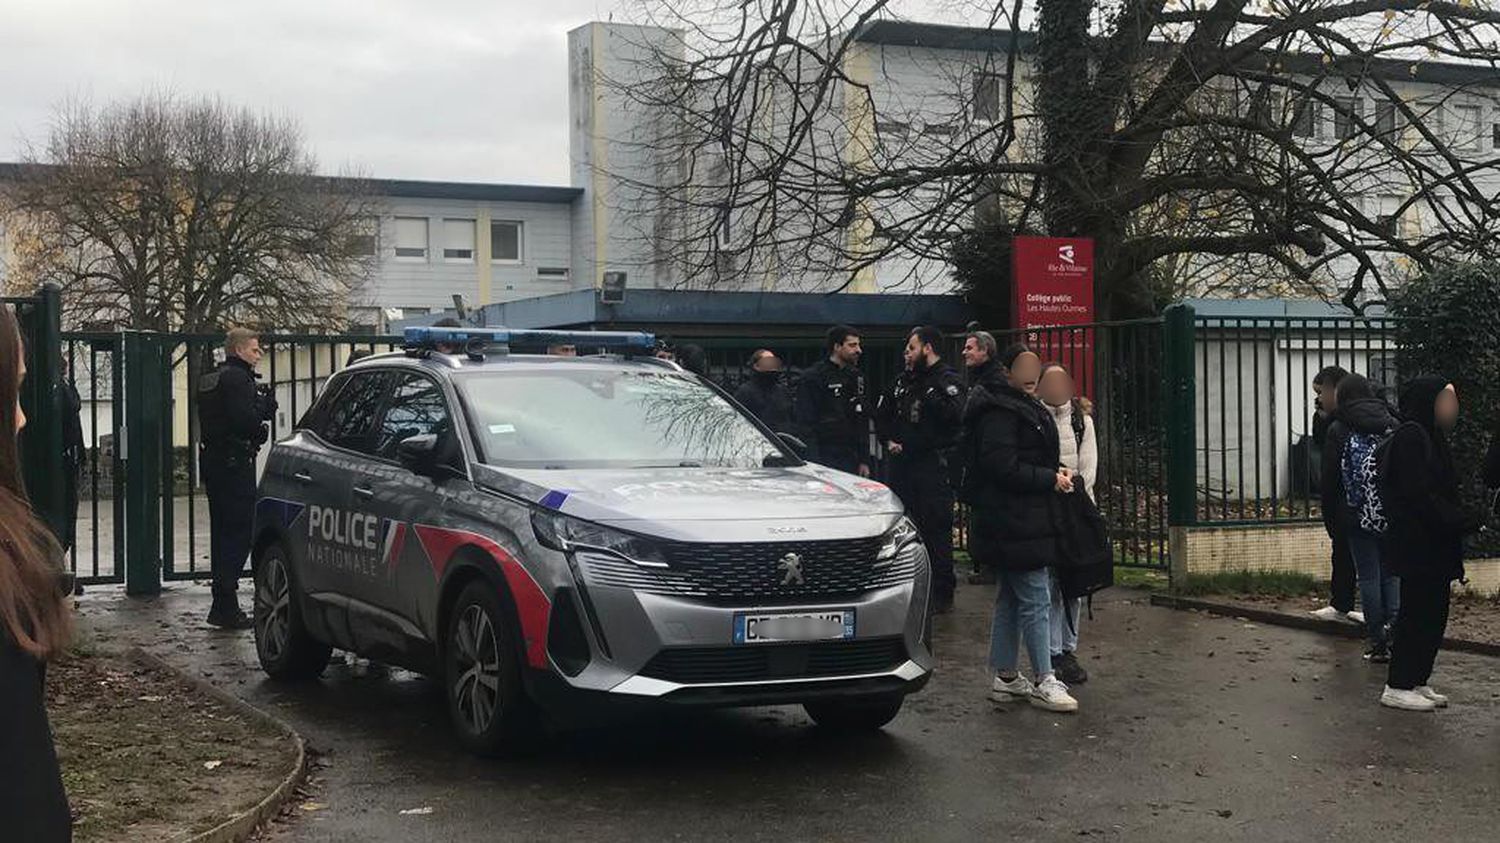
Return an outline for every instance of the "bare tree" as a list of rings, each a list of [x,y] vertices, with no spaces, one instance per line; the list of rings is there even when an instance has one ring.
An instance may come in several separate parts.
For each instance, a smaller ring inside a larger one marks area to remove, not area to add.
[[[1163,297],[1185,293],[1318,293],[1361,305],[1404,276],[1455,256],[1494,255],[1500,248],[1500,160],[1481,132],[1476,104],[1500,102],[1500,11],[1484,0],[1049,0],[952,0],[944,10],[970,24],[963,29],[903,28],[883,0],[652,0],[640,15],[656,34],[601,74],[601,87],[645,118],[609,141],[671,165],[608,172],[643,230],[676,283],[739,285],[806,279],[819,289],[870,284],[872,267],[881,266],[881,285],[909,289],[940,280],[955,249],[1022,231],[1096,239],[1096,297],[1102,317],[1150,313]],[[1009,274],[998,268],[979,275],[1001,284]],[[993,260],[1008,250],[980,249]]]
[[[234,322],[287,329],[322,329],[343,325],[352,297],[373,270],[373,250],[359,247],[373,235],[375,209],[361,180],[319,178],[294,121],[260,115],[210,99],[183,101],[163,94],[98,108],[74,103],[61,108],[46,146],[31,154],[8,192],[17,260],[11,283],[29,285],[51,280],[62,285],[67,316],[73,324],[210,333]]]

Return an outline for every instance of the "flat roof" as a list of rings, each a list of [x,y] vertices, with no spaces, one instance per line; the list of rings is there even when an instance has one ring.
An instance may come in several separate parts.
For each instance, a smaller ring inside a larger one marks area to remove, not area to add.
[[[623,305],[600,304],[597,289],[589,288],[562,293],[487,305],[471,310],[471,323],[477,326],[524,328],[557,328],[605,325],[678,326],[715,326],[721,334],[724,326],[827,326],[844,323],[866,330],[888,329],[903,331],[925,323],[947,328],[962,327],[972,318],[970,307],[957,295],[695,291],[662,289],[627,289]],[[402,326],[429,324],[450,313],[436,313],[397,323]]]
[[[1276,299],[1185,299],[1182,303],[1192,306],[1197,316],[1219,319],[1292,317],[1297,318],[1353,318],[1358,316],[1381,317],[1387,315],[1384,305],[1373,305],[1366,308],[1364,313],[1357,313],[1340,303],[1311,299]]]
[[[396,198],[454,199],[468,201],[518,202],[537,203],[569,204],[584,194],[583,188],[562,186],[414,180],[375,178],[363,179],[334,176],[315,176],[323,181],[336,187],[342,184],[364,184],[376,195]],[[0,162],[0,181],[20,178],[28,167],[47,167],[52,165],[32,165],[15,162]]]
[[[1250,68],[1262,71],[1274,63],[1290,74],[1337,77],[1340,63],[1349,61],[1348,76],[1370,75],[1394,81],[1424,82],[1434,84],[1500,86],[1500,73],[1488,65],[1432,61],[1421,58],[1367,58],[1360,56],[1337,58],[1332,66],[1324,66],[1322,54],[1262,51]],[[986,52],[1004,52],[1015,42],[1023,51],[1031,51],[1036,47],[1037,37],[1035,32],[893,20],[877,20],[865,24],[854,36],[857,41],[894,46],[919,47]],[[1174,50],[1177,46],[1164,42],[1155,42],[1162,50]]]

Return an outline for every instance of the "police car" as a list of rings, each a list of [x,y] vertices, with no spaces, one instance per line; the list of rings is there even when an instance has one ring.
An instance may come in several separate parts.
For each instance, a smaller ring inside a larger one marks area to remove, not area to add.
[[[566,727],[646,704],[717,706],[801,704],[820,726],[877,730],[897,715],[904,697],[925,684],[935,663],[929,645],[927,554],[897,499],[881,484],[803,462],[795,438],[771,432],[710,383],[650,355],[650,334],[409,328],[404,351],[362,359],[336,375],[290,437],[273,446],[260,484],[254,538],[254,629],[259,661],[278,680],[318,676],[336,648],[429,674],[442,682],[455,731],[470,750],[489,755],[522,743],[543,720]],[[565,345],[596,356],[568,357],[526,352]]]

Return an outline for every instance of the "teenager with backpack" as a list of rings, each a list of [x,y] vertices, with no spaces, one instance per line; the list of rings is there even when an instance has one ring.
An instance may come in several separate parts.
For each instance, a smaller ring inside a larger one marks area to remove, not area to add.
[[[964,468],[963,499],[972,506],[971,548],[977,560],[996,568],[998,585],[993,616],[990,661],[993,672],[991,698],[997,701],[1026,700],[1036,707],[1059,712],[1075,712],[1079,705],[1056,675],[1051,662],[1049,569],[1060,563],[1064,497],[1074,489],[1073,472],[1061,466],[1059,436],[1050,414],[1034,394],[1042,368],[1039,356],[1021,344],[997,354],[994,336],[982,331],[969,335],[964,353],[973,377],[962,416]],[[1023,642],[1036,677],[1035,684],[1019,671],[1019,650]]]
[[[1403,421],[1378,460],[1379,488],[1387,520],[1386,553],[1400,579],[1400,608],[1394,628],[1388,679],[1380,704],[1403,710],[1430,711],[1447,705],[1447,699],[1429,685],[1434,662],[1445,632],[1449,613],[1451,583],[1463,577],[1463,537],[1479,530],[1482,520],[1461,505],[1458,477],[1448,439],[1459,417],[1459,401],[1454,386],[1443,378],[1421,377],[1408,382],[1401,391],[1400,412]]]
[[[1389,630],[1395,620],[1399,604],[1399,582],[1383,558],[1382,547],[1387,523],[1378,486],[1378,461],[1399,423],[1389,404],[1378,395],[1373,384],[1364,376],[1350,373],[1337,386],[1337,413],[1327,433],[1323,458],[1323,485],[1320,490],[1324,515],[1335,522],[1334,529],[1343,535],[1355,567],[1367,638],[1366,659],[1376,663],[1389,662]]]
[[[1060,465],[1074,472],[1074,494],[1083,494],[1092,499],[1098,464],[1097,442],[1091,412],[1092,406],[1088,399],[1077,395],[1073,378],[1061,363],[1048,363],[1043,369],[1038,384],[1038,395],[1048,410],[1056,427],[1060,445]],[[1073,685],[1087,682],[1088,674],[1076,657],[1079,635],[1079,623],[1084,601],[1082,597],[1065,598],[1057,569],[1053,569],[1050,580],[1051,600],[1050,642],[1053,668],[1064,684]]]

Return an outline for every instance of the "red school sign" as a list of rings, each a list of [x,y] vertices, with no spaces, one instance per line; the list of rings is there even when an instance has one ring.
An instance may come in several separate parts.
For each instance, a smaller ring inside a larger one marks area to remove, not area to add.
[[[1094,252],[1092,239],[1016,236],[1012,242],[1012,327],[1027,330],[1026,340],[1043,359],[1060,362],[1071,370],[1083,394],[1093,394],[1092,329],[1069,329],[1065,326],[1088,325],[1095,321],[1094,294]],[[1064,328],[1060,330],[1031,331],[1039,328]]]

